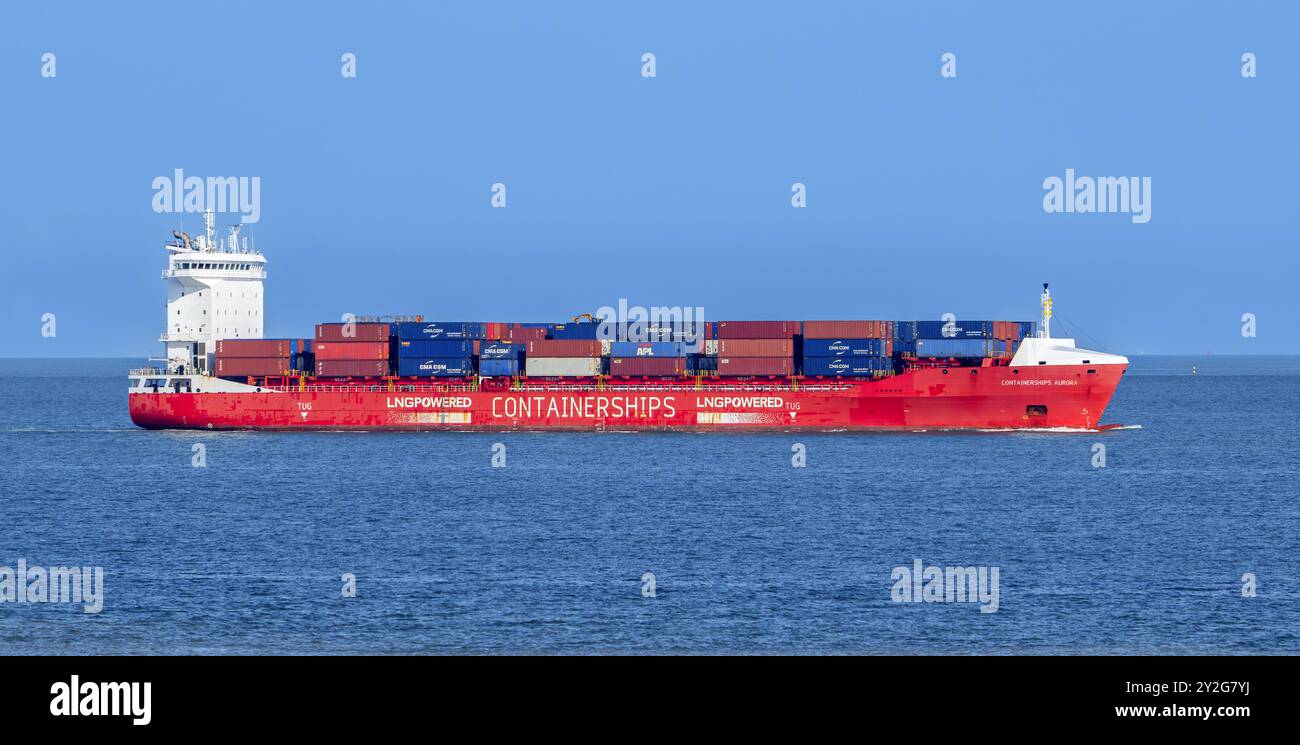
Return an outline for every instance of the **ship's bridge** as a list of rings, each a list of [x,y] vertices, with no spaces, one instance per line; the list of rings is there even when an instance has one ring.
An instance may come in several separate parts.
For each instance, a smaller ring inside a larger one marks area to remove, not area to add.
[[[161,274],[167,286],[167,324],[159,339],[166,344],[168,369],[193,368],[203,371],[210,370],[216,340],[228,338],[261,339],[265,329],[263,283],[266,277],[266,257],[250,247],[248,238],[239,239],[239,226],[230,226],[228,239],[216,240],[212,213],[205,213],[205,234],[194,239],[182,232],[174,232],[176,240],[165,244],[169,261]]]

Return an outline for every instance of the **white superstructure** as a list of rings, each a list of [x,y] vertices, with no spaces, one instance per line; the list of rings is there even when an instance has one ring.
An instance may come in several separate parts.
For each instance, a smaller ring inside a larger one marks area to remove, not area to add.
[[[1053,338],[1050,334],[1050,321],[1053,315],[1053,303],[1048,286],[1045,282],[1040,296],[1042,311],[1039,331],[1036,337],[1028,337],[1022,340],[1011,362],[1012,367],[1027,366],[1068,365],[1129,365],[1128,357],[1092,350],[1078,348],[1074,339],[1064,338]]]
[[[264,331],[264,303],[263,284],[266,259],[260,252],[250,250],[247,236],[240,241],[239,226],[230,226],[228,239],[217,240],[215,233],[213,212],[206,212],[205,217],[205,234],[193,240],[183,232],[174,232],[177,240],[167,243],[168,265],[162,274],[167,286],[167,325],[160,338],[166,345],[167,369],[210,370],[216,340],[229,338],[262,338]]]

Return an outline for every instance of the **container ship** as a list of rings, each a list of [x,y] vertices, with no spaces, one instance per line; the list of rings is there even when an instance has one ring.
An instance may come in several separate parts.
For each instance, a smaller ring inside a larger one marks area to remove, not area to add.
[[[1123,356],[1078,348],[1072,339],[1051,337],[1052,297],[1044,283],[1039,321],[757,320],[704,321],[673,318],[627,322],[584,315],[562,323],[427,321],[423,316],[362,318],[318,324],[309,338],[263,338],[265,258],[231,227],[228,238],[217,239],[210,212],[201,237],[178,232],[166,245],[167,327],[160,339],[167,351],[159,366],[131,371],[128,400],[131,420],[142,428],[295,430],[830,431],[969,429],[1102,429],[1101,418],[1129,363]]]

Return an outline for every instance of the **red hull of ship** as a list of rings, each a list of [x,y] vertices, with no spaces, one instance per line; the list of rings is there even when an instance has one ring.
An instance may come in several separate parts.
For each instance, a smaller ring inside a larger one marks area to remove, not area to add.
[[[925,368],[873,381],[803,380],[793,387],[787,382],[710,380],[696,386],[693,381],[590,384],[528,383],[525,390],[489,391],[431,383],[330,384],[319,380],[303,389],[239,393],[130,393],[129,405],[132,421],[144,428],[308,430],[546,430],[569,431],[630,430],[699,430],[712,431],[1059,428],[1095,429],[1127,366],[1123,365],[1038,367]]]

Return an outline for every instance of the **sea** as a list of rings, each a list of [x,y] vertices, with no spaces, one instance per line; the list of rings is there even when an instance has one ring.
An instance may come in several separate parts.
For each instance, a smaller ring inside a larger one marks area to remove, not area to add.
[[[108,654],[1296,654],[1300,639],[1300,357],[1234,356],[1136,356],[1103,420],[1121,427],[1102,432],[931,432],[864,434],[273,433],[140,430],[127,417],[126,373],[143,362],[129,359],[0,360],[0,653],[25,655]],[[4,567],[15,573],[20,561],[29,567],[85,567],[103,578],[97,602],[19,603],[12,583],[5,602]],[[958,591],[966,569],[978,569],[981,593]]]

